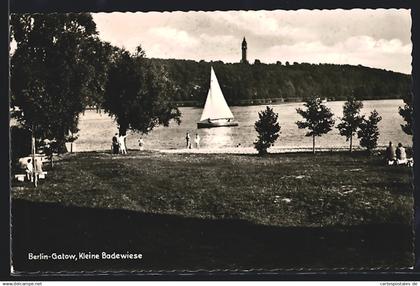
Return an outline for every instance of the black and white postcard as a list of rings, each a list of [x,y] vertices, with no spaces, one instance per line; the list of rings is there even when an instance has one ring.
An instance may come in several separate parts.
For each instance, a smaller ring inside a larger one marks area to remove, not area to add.
[[[10,18],[10,94],[12,253],[12,274],[39,273],[76,273],[122,272],[139,273],[169,271],[348,271],[381,270],[408,271],[414,266],[413,169],[413,109],[411,20],[410,9],[301,10],[263,10],[79,13],[11,13]]]

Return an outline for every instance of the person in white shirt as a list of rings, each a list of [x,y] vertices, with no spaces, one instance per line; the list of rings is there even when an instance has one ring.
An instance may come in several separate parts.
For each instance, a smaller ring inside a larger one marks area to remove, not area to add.
[[[119,138],[118,136],[118,141],[120,148],[120,153],[123,154],[127,154],[126,146],[125,141],[127,140],[125,140],[127,135],[122,135],[120,134]]]
[[[29,159],[27,161],[25,172],[26,170],[26,173],[28,181],[34,182],[33,181],[33,166],[32,161],[33,160]]]
[[[198,133],[196,133],[194,141],[195,141],[196,148],[199,149],[200,147],[200,135],[199,137]]]
[[[406,153],[405,148],[401,145],[403,144],[399,143],[397,148],[396,151],[397,163],[398,165],[403,164],[407,164],[408,162]]]

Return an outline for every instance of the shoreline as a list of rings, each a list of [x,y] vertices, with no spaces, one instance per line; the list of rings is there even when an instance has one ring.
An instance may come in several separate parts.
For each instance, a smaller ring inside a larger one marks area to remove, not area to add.
[[[226,147],[224,148],[195,148],[189,149],[185,148],[179,149],[149,149],[149,151],[153,151],[161,153],[172,154],[237,154],[241,155],[258,154],[258,151],[253,147]],[[268,154],[274,154],[297,153],[312,153],[312,147],[273,147],[268,149]],[[349,151],[349,147],[332,147],[328,148],[315,148],[315,152],[325,153],[326,152],[342,152]],[[360,147],[353,147],[353,152],[358,152],[366,150]],[[386,146],[378,146],[375,151],[382,151],[386,149]]]
[[[205,147],[203,148],[190,148],[192,149],[182,148],[160,149],[146,148],[142,150],[136,148],[128,149],[128,156],[131,152],[140,153],[149,153],[174,154],[224,154],[247,155],[257,155],[258,151],[253,147],[229,147],[211,148]],[[272,147],[268,149],[268,154],[289,154],[308,153],[312,153],[312,147]],[[332,153],[349,152],[349,147],[340,147],[315,147],[315,153]],[[100,149],[95,150],[80,150],[82,151],[75,150],[72,152],[66,152],[66,154],[91,153],[110,153],[110,150]],[[366,149],[359,146],[353,146],[352,152],[356,153],[366,151]],[[385,146],[379,146],[374,150],[377,152],[383,152],[388,147],[384,145]]]

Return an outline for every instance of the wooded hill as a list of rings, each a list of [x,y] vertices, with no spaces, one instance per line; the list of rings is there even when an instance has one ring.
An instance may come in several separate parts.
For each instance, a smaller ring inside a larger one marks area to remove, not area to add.
[[[287,101],[299,101],[313,95],[330,100],[344,100],[352,94],[358,99],[390,99],[401,98],[408,93],[410,84],[410,75],[360,66],[325,64],[296,63],[292,64],[264,64],[257,60],[252,64],[213,62],[167,59],[150,59],[153,63],[164,66],[175,83],[177,89],[175,99],[182,105],[199,106],[203,105],[208,91],[210,75],[210,66],[213,66],[228,104],[233,105],[259,104],[264,103]]]

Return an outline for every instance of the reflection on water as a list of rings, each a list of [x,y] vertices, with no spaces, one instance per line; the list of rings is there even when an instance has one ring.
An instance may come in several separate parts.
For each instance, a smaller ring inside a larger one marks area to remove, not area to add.
[[[201,146],[204,146],[214,148],[221,148],[227,146],[233,146],[233,140],[232,133],[233,127],[218,127],[216,128],[210,128],[200,129],[202,135]]]
[[[181,149],[186,147],[185,135],[188,131],[193,141],[197,132],[201,138],[200,147],[205,148],[235,147],[239,144],[243,147],[252,147],[257,137],[254,124],[258,117],[258,112],[265,109],[265,106],[236,106],[231,108],[239,127],[221,127],[206,129],[196,129],[202,112],[201,108],[184,107],[180,109],[182,116],[180,125],[172,122],[169,127],[160,127],[156,128],[144,138],[146,149]],[[75,145],[77,151],[109,150],[111,145],[111,138],[117,130],[116,123],[104,113],[98,114],[94,111],[87,111],[80,119],[79,129],[80,127],[79,137]],[[398,113],[398,107],[404,105],[403,100],[371,100],[363,102],[362,114],[368,115],[375,108],[383,119],[379,124],[380,135],[378,145],[385,146],[390,141],[408,146],[412,146],[412,137],[404,134],[399,124],[403,124],[403,120]],[[303,103],[287,103],[270,106],[279,114],[279,121],[281,128],[281,134],[274,146],[290,148],[312,146],[312,139],[305,136],[306,130],[298,129],[295,122],[302,119],[296,112],[296,108],[303,107]],[[334,128],[331,132],[316,139],[317,146],[326,148],[337,147],[347,147],[348,143],[343,136],[339,136],[338,129]],[[343,101],[325,103],[332,111],[337,125],[342,114]],[[138,149],[138,141],[140,134],[131,131],[127,139],[127,145],[129,149]],[[355,137],[353,146],[358,146],[359,140]]]

